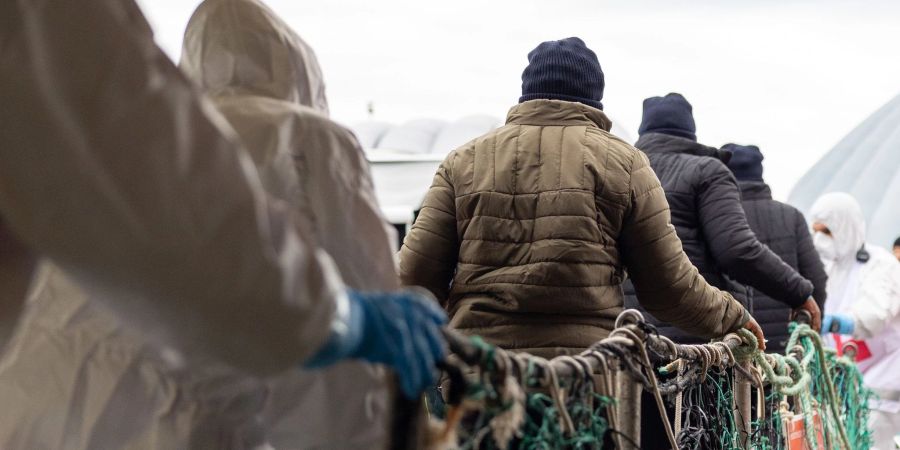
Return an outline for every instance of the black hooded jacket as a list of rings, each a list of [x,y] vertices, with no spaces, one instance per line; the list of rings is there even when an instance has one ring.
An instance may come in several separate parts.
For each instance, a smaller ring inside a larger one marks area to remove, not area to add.
[[[765,244],[785,262],[814,284],[814,297],[823,311],[826,298],[826,288],[827,276],[820,258],[814,247],[807,223],[802,213],[792,206],[773,200],[770,189],[763,181],[741,181],[742,203],[749,224],[759,240]],[[786,303],[754,289],[753,296],[753,314],[762,327],[768,340],[767,352],[783,352],[786,342],[789,337],[788,328],[791,309]]]
[[[764,293],[787,302],[790,308],[800,306],[813,292],[813,285],[794,270],[758,240],[749,225],[741,203],[740,190],[734,177],[722,160],[731,154],[698,143],[692,140],[659,133],[646,133],[634,145],[646,153],[665,191],[671,210],[672,222],[690,260],[710,284],[730,292],[750,310],[746,288],[731,280],[751,286]],[[694,343],[702,341],[666,324],[655,322],[662,334],[682,343]],[[626,307],[639,308],[633,289],[630,285],[625,285]]]

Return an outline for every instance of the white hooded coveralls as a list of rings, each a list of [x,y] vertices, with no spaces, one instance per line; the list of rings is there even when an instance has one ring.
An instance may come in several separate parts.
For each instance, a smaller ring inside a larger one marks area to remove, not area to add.
[[[857,359],[866,386],[874,390],[881,399],[873,401],[870,424],[874,433],[875,449],[885,450],[893,449],[892,437],[900,432],[900,341],[900,263],[886,249],[865,243],[866,231],[864,217],[859,205],[853,197],[844,193],[830,193],[819,198],[811,209],[810,221],[823,224],[830,230],[832,237],[816,232],[813,240],[823,260],[828,277],[828,300],[825,305],[825,314],[838,314],[851,317],[856,325],[852,336],[828,336],[833,343],[856,340],[860,349]],[[869,261],[859,261],[857,253],[864,245]]]

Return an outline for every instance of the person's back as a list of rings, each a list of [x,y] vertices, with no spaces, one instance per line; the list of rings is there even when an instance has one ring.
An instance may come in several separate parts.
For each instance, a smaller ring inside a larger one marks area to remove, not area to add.
[[[631,168],[640,156],[627,144],[607,132],[610,122],[601,111],[576,103],[551,100],[531,100],[512,109],[506,125],[454,152],[446,161],[439,176],[446,176],[453,185],[454,206],[425,203],[424,207],[442,210],[452,206],[457,222],[459,264],[446,300],[454,328],[480,335],[506,348],[533,350],[549,346],[582,349],[604,337],[621,309],[620,283],[625,276],[613,236],[619,233],[626,210]],[[417,251],[416,233],[406,241],[404,252]],[[418,226],[428,226],[428,217],[419,216]]]
[[[746,146],[727,144],[721,148],[732,153],[728,166],[737,179],[742,194],[742,204],[748,223],[758,239],[814,285],[814,297],[823,311],[826,298],[826,286],[827,276],[820,258],[813,245],[809,226],[802,213],[793,206],[774,200],[770,189],[763,179],[762,154],[756,146]],[[788,329],[791,318],[791,306],[758,290],[753,290],[752,313],[762,327],[769,341],[769,351],[782,353],[790,335]]]
[[[730,154],[697,142],[691,105],[680,95],[672,93],[664,97],[647,98],[644,103],[644,115],[636,147],[647,154],[651,166],[659,178],[672,211],[672,222],[690,260],[710,284],[733,294],[749,308],[750,301],[745,284],[789,302],[792,309],[800,308],[809,309],[814,318],[814,325],[818,326],[819,312],[812,298],[813,286],[756,239],[750,228],[740,202],[740,193],[735,179],[725,164]],[[686,333],[662,321],[653,321],[663,334],[679,342],[688,343],[703,342],[704,338]],[[638,303],[634,295],[627,295],[627,305],[637,307]],[[631,294],[631,289],[626,286],[626,293]]]
[[[405,285],[421,285],[431,290],[451,313],[451,325],[467,334],[477,334],[503,348],[551,356],[561,350],[580,351],[606,336],[622,308],[622,284],[628,268],[647,309],[696,333],[714,337],[745,325],[749,317],[735,300],[705,284],[685,256],[670,224],[665,197],[643,154],[609,133],[610,121],[601,110],[602,73],[593,53],[577,37],[560,41],[545,42],[529,55],[530,64],[523,75],[523,97],[511,110],[505,126],[476,139],[451,153],[440,167],[420,213],[401,250],[401,279]],[[581,68],[565,72],[565,61],[573,61]],[[570,85],[556,70],[577,78]]]

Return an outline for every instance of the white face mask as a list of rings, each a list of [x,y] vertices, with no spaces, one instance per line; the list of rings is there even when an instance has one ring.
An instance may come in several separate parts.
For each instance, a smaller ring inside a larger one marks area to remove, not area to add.
[[[813,239],[814,246],[822,259],[829,261],[834,261],[838,259],[837,250],[833,237],[827,235],[821,232],[815,232]]]

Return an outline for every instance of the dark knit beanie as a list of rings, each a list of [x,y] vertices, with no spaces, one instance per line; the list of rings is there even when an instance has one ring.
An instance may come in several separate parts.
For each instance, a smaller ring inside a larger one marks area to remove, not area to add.
[[[638,135],[643,135],[647,133],[660,133],[685,138],[696,141],[696,127],[692,113],[692,105],[679,93],[670,93],[663,97],[653,97],[645,99],[643,103],[643,116]]]
[[[594,52],[588,48],[582,40],[576,37],[571,37],[563,40],[543,42],[528,54],[529,63],[522,75],[522,95],[519,102],[537,99],[555,99],[582,103],[600,109],[604,108],[601,102],[605,85],[604,76],[601,66]]]
[[[727,165],[739,181],[763,181],[763,169],[762,162],[764,157],[758,147],[753,145],[747,145],[747,146],[730,143],[723,146],[721,149],[733,153]]]

